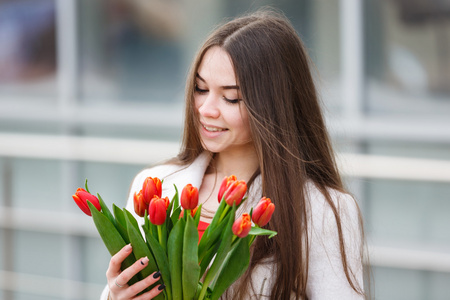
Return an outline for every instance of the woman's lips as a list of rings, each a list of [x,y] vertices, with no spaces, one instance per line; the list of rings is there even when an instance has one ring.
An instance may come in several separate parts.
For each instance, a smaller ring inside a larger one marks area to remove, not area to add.
[[[203,128],[210,132],[219,132],[224,131],[227,129],[212,126],[204,125],[202,123]]]
[[[202,133],[206,136],[211,138],[216,137],[222,134],[223,132],[228,130],[228,129],[220,127],[204,124],[203,123],[201,124],[202,128]]]

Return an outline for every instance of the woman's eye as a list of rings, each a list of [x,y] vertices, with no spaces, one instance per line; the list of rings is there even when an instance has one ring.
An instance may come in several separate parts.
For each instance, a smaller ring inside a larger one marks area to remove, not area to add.
[[[225,97],[222,98],[228,103],[233,104],[239,103],[238,102],[242,100],[240,99],[229,99]]]
[[[199,93],[200,94],[204,94],[208,92],[208,90],[199,88],[198,85],[195,85],[195,92]]]

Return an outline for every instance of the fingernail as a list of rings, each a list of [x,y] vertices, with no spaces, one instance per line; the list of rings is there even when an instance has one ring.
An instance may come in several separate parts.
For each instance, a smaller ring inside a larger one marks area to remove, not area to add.
[[[144,265],[149,261],[148,257],[143,257],[145,258],[141,259],[140,263],[142,264],[140,265]]]
[[[132,247],[131,244],[126,245],[124,248],[126,251],[131,251]]]
[[[158,271],[153,274],[153,278],[155,279],[161,276],[161,275],[160,271]]]
[[[165,287],[164,283],[163,285],[162,283],[159,287],[158,285],[158,290],[160,290],[160,291],[164,289]]]

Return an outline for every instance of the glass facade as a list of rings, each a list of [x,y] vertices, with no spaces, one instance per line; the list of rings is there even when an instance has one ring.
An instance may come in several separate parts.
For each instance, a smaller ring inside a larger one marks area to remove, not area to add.
[[[315,66],[315,73],[326,116],[348,187],[357,198],[363,211],[373,274],[372,293],[379,300],[418,299],[448,299],[450,268],[450,121],[450,92],[448,85],[450,78],[450,5],[445,1],[398,0],[364,0],[202,1],[154,0],[142,1],[99,0],[0,0],[0,162],[0,300],[77,299],[98,299],[104,284],[109,255],[90,220],[79,212],[70,195],[88,178],[91,189],[99,192],[108,204],[124,205],[131,180],[140,169],[175,155],[182,132],[184,81],[192,59],[200,44],[216,24],[228,18],[268,5],[280,9],[290,19],[309,50]]]

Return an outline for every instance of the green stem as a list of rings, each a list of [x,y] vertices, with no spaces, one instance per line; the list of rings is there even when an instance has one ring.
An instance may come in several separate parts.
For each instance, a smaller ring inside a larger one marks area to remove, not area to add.
[[[251,246],[254,241],[256,237],[256,235],[254,235],[250,237],[249,242],[249,248]]]
[[[219,223],[224,219],[231,207],[228,205],[227,204],[223,211],[219,219]]]
[[[230,247],[233,247],[235,245],[236,241],[238,238],[237,236],[233,235],[231,244],[232,246]]]
[[[160,225],[157,226],[158,234],[158,240],[160,244],[164,250],[166,253],[167,251],[166,246],[164,242],[162,228],[162,226]]]
[[[211,280],[210,280],[203,282],[202,288],[198,299],[199,300],[203,300],[207,291],[207,289]]]

